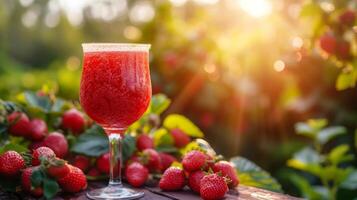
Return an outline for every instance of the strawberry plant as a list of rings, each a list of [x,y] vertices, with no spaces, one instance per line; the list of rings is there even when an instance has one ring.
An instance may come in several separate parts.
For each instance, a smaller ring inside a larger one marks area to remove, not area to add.
[[[306,122],[296,123],[296,130],[297,134],[310,138],[312,142],[311,146],[308,146],[295,153],[293,157],[287,163],[288,166],[303,172],[305,174],[293,174],[291,177],[292,182],[299,188],[303,196],[309,199],[329,199],[333,200],[338,199],[338,192],[344,190],[357,190],[357,169],[349,164],[355,159],[348,144],[330,145],[334,143],[333,139],[341,135],[347,134],[345,127],[337,126],[327,127],[327,120],[323,119],[311,119]],[[318,179],[316,184],[310,184],[308,179],[304,175],[309,174]]]
[[[0,101],[0,135],[1,139],[0,156],[0,177],[11,177],[11,184],[0,181],[1,188],[7,191],[17,191],[22,190],[31,195],[37,197],[53,198],[60,191],[70,193],[79,192],[87,187],[87,180],[102,180],[108,178],[109,170],[108,139],[102,128],[88,119],[75,104],[56,97],[53,93],[46,92],[25,92],[17,96],[16,103]],[[280,186],[270,175],[246,159],[240,158],[232,158],[231,162],[223,161],[223,157],[215,152],[208,142],[203,139],[204,133],[192,122],[187,118],[178,114],[169,114],[162,120],[161,115],[169,106],[171,101],[163,94],[153,95],[150,106],[144,115],[129,128],[122,141],[123,156],[122,166],[126,181],[134,187],[139,187],[145,184],[149,178],[153,178],[163,190],[181,190],[186,183],[197,193],[204,192],[200,195],[204,198],[214,195],[218,198],[226,193],[228,186],[233,188],[240,184],[251,185],[281,192]],[[220,193],[215,194],[207,188],[216,181],[223,183],[216,186]],[[9,165],[10,158],[17,163]],[[202,185],[201,180],[206,180]]]

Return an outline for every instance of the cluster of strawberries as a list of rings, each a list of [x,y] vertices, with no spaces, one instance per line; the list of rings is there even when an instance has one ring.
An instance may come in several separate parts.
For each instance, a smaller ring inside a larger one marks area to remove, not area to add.
[[[187,178],[188,179],[187,183],[190,188],[196,193],[200,194],[201,198],[206,199],[219,199],[223,198],[229,187],[232,188],[236,187],[239,183],[235,170],[228,162],[224,161],[215,162],[213,158],[207,154],[197,150],[194,150],[189,152],[183,157],[182,161],[182,165],[183,169],[176,167],[171,167],[166,170],[163,174],[161,179],[159,183],[159,187],[163,190],[167,191],[180,190],[185,186]]]
[[[336,30],[327,32],[323,35],[321,36],[319,41],[320,47],[321,49],[329,55],[336,55],[339,59],[343,60],[347,60],[351,58],[351,47],[350,42],[346,40],[343,38],[344,32],[351,29],[355,22],[356,16],[356,12],[353,10],[345,10],[345,11],[341,13],[338,17],[338,24],[332,23]]]
[[[14,179],[21,175],[21,184],[23,191],[24,191],[36,197],[40,197],[44,195],[44,188],[45,180],[55,180],[64,192],[69,192],[74,193],[86,188],[87,186],[87,181],[83,172],[78,168],[57,157],[54,151],[47,147],[40,147],[32,151],[31,156],[22,155],[14,151],[7,151],[0,156],[0,174],[1,176]],[[38,178],[38,184],[34,185],[31,177],[35,173],[42,174]]]

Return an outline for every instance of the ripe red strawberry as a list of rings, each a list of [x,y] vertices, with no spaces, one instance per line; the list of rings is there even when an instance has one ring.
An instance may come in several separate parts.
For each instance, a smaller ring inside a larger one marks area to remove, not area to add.
[[[109,174],[110,170],[110,163],[109,165],[110,159],[110,154],[108,153],[104,153],[106,154],[102,154],[98,159],[97,157],[96,163],[96,167],[100,172],[105,174]]]
[[[191,140],[189,136],[184,133],[184,132],[177,128],[176,129],[172,129],[170,133],[173,138],[175,147],[180,148],[181,148],[185,146],[189,143],[190,143]]]
[[[38,148],[34,150],[33,149],[32,158],[32,165],[35,166],[40,165],[41,161],[40,158],[42,157],[49,158],[54,157],[56,156],[53,150],[47,147],[40,147]]]
[[[97,168],[94,167],[90,169],[87,174],[89,176],[95,177],[100,175],[101,174]]]
[[[136,146],[139,151],[141,151],[146,150],[144,149],[154,148],[154,144],[153,140],[149,135],[145,134],[141,134],[137,139],[136,142]]]
[[[201,179],[205,176],[205,172],[198,170],[200,171],[196,171],[189,174],[188,182],[188,186],[195,192],[200,193],[200,183]]]
[[[165,153],[161,153],[163,152],[159,153],[160,158],[161,162],[161,169],[159,169],[163,172],[168,168],[169,168],[174,161],[177,161],[175,157],[169,154]]]
[[[155,172],[160,171],[161,166],[161,162],[160,157],[157,151],[153,149],[146,149],[142,152],[141,159],[141,160],[146,167],[148,168],[150,172]]]
[[[337,42],[336,50],[336,54],[338,58],[343,59],[347,59],[351,56],[350,51],[350,43],[344,40]]]
[[[44,146],[46,146],[50,148],[55,152],[56,156],[63,159],[68,152],[68,144],[66,139],[63,134],[62,134],[58,132],[52,132],[47,136],[43,142],[44,142]]]
[[[149,170],[139,162],[134,162],[130,164],[126,167],[125,174],[126,178],[130,185],[134,186],[135,187],[139,187],[143,185],[146,181],[148,178],[149,174]]]
[[[23,158],[20,154],[15,151],[7,151],[1,155],[0,158],[0,174],[6,176],[12,176],[17,175],[20,171],[22,169],[25,167],[25,162]]]
[[[33,119],[30,123],[30,139],[34,141],[38,141],[43,139],[46,135],[48,130],[47,125],[42,119]]]
[[[160,178],[159,187],[163,190],[170,191],[179,190],[183,188],[185,184],[185,175],[183,170],[176,167],[170,167],[164,172],[161,179]]]
[[[81,155],[77,155],[76,157],[75,155],[74,161],[72,163],[73,166],[77,167],[83,171],[83,172],[87,171],[90,165],[90,159],[87,157]]]
[[[321,49],[323,49],[326,53],[330,54],[334,54],[336,50],[336,44],[337,46],[336,38],[331,34],[326,33],[326,34],[320,37],[320,45]]]
[[[85,176],[83,172],[78,168],[71,165],[69,165],[70,171],[66,176],[60,179],[58,179],[58,183],[62,189],[66,192],[68,192],[73,193],[78,192],[86,188],[87,186],[87,181]]]
[[[44,146],[44,145],[43,141],[34,141],[29,145],[29,149],[33,151],[34,150],[40,147]]]
[[[83,114],[76,109],[74,108],[65,112],[62,117],[62,127],[69,130],[73,133],[77,135],[83,132],[85,125],[85,120]]]
[[[183,167],[187,172],[191,172],[196,171],[201,169],[205,166],[207,158],[206,154],[196,150],[194,150],[189,152],[183,157],[182,162]]]
[[[8,116],[7,118],[10,124],[11,124],[9,128],[9,133],[15,136],[29,136],[30,132],[30,121],[26,114],[24,113],[18,112],[14,112],[9,115]]]
[[[223,198],[225,194],[228,190],[228,188],[224,179],[224,178],[216,174],[209,174],[211,175],[207,175],[202,178],[200,184],[200,196],[205,200],[214,200]]]
[[[49,159],[49,160],[45,165],[47,174],[52,177],[56,179],[59,179],[64,177],[70,172],[70,168],[68,164],[64,160],[56,158],[52,158],[54,159]]]
[[[352,10],[345,10],[339,17],[339,22],[344,25],[350,26],[354,25],[355,19],[356,17],[356,13]]]
[[[21,178],[22,188],[25,192],[29,193],[34,196],[36,197],[40,197],[43,195],[43,191],[42,187],[33,188],[31,184],[31,176],[34,171],[39,169],[39,167],[37,166],[35,167],[30,167],[25,169],[22,174]]]
[[[239,183],[239,181],[235,170],[229,162],[225,161],[220,161],[216,163],[215,163],[213,167],[213,171],[216,173],[220,172],[222,176],[228,178],[229,180],[229,187],[233,188],[237,186]]]

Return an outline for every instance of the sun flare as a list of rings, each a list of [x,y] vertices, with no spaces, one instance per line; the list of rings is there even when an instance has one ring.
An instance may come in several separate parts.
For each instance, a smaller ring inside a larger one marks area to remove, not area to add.
[[[254,17],[259,18],[267,15],[271,13],[272,9],[272,6],[270,1],[266,0],[238,0],[238,4],[241,8],[243,10],[250,15]]]

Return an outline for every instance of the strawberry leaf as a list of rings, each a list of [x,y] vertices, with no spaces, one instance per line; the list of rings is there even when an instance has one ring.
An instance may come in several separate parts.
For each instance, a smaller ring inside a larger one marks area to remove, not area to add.
[[[34,170],[31,175],[31,185],[34,187],[42,186],[41,185],[45,177],[45,175],[42,170],[38,169],[36,170]]]
[[[135,137],[132,136],[128,134],[123,138],[122,143],[122,154],[123,162],[124,162],[131,157],[136,150],[136,141]]]
[[[101,127],[97,125],[93,125],[90,129],[88,129],[82,134],[81,134],[71,148],[71,151],[76,153],[85,155],[90,156],[97,157],[107,152],[108,152],[108,138]]]
[[[43,182],[44,195],[46,199],[51,199],[56,195],[59,190],[59,186],[57,182],[54,180],[48,177],[46,177]]]
[[[170,99],[168,99],[166,95],[162,94],[157,94],[153,96],[152,96],[151,100],[150,111],[152,113],[158,114],[159,115],[167,109],[171,102]]]
[[[230,159],[230,161],[233,165],[236,170],[238,176],[241,184],[266,189],[272,191],[278,192],[282,192],[281,185],[267,172],[261,168],[251,161],[245,158],[237,156]]]
[[[170,130],[177,128],[181,129],[183,132],[189,136],[194,137],[200,138],[204,136],[203,132],[192,122],[187,118],[184,116],[177,114],[171,114],[166,117],[163,123],[164,127],[165,127]]]

